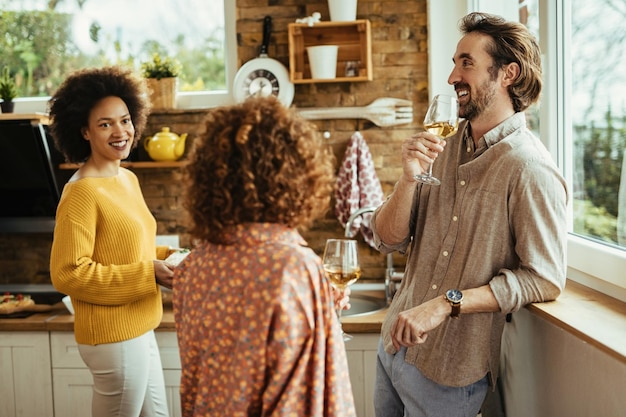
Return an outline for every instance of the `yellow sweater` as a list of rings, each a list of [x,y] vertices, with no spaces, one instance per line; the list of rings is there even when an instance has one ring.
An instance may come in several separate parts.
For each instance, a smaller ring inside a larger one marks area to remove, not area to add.
[[[92,345],[116,342],[131,339],[157,327],[162,319],[162,300],[160,288],[156,283],[153,263],[153,259],[165,259],[168,247],[155,247],[156,223],[145,202],[136,176],[127,169],[121,168],[118,176],[99,178],[84,178],[66,185],[57,209],[55,229],[50,262],[51,280],[57,290],[70,296],[75,310],[75,338],[78,343]]]

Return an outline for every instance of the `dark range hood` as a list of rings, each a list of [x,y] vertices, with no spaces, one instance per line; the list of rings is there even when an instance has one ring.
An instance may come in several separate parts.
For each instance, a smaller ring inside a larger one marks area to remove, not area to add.
[[[64,157],[55,149],[51,138],[47,133],[47,117],[41,115],[2,114],[0,118],[0,194],[2,198],[0,205],[0,233],[52,233],[54,226],[54,219],[62,188],[72,172],[61,172],[58,168]]]

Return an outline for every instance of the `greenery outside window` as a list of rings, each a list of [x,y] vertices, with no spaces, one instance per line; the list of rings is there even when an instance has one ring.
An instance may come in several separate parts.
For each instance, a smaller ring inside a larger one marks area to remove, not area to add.
[[[626,17],[626,5],[623,1],[601,0],[590,2],[579,0],[559,0],[553,8],[553,14],[561,7],[563,41],[559,56],[564,57],[563,97],[562,116],[566,159],[566,171],[572,191],[572,215],[570,247],[570,267],[572,274],[580,274],[581,278],[601,277],[608,293],[625,300],[626,277],[623,272],[626,268],[626,167],[624,157],[626,142],[626,84],[622,70],[626,64],[626,33],[623,28],[623,22]],[[612,286],[618,287],[620,291],[613,291]]]
[[[626,302],[626,233],[626,167],[624,159],[626,144],[626,81],[620,73],[626,62],[626,34],[623,30],[623,20],[626,16],[626,8],[623,1],[603,0],[588,2],[581,0],[526,0],[529,10],[536,12],[529,17],[538,30],[545,61],[545,81],[540,112],[542,140],[547,141],[567,180],[570,190],[570,208],[568,254],[568,277]]]
[[[201,0],[112,0],[104,2],[93,0],[0,0],[0,30],[3,36],[0,40],[0,64],[9,66],[18,81],[18,96],[15,112],[45,111],[45,102],[70,71],[84,67],[120,64],[135,68],[139,74],[141,62],[149,60],[154,53],[177,59],[184,66],[179,81],[178,108],[210,107],[230,101],[230,87],[236,68],[234,24],[225,24],[235,21],[235,4],[229,0],[207,1]]]

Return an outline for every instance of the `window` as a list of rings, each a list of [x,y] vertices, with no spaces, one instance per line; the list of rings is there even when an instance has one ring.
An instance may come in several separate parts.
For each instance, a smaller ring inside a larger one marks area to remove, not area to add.
[[[626,235],[626,181],[623,155],[626,148],[626,81],[620,73],[626,62],[626,34],[623,29],[623,20],[626,15],[626,7],[622,1],[602,0],[587,2],[580,0],[534,0],[545,15],[540,21],[540,33],[549,40],[546,45],[548,71],[546,84],[553,84],[547,91],[546,109],[542,115],[542,124],[552,125],[547,129],[542,129],[542,134],[554,135],[556,141],[554,147],[570,188],[570,235],[568,251],[569,277],[622,300],[626,300]]]
[[[623,1],[603,0],[592,2],[573,0],[571,10],[571,32],[570,55],[575,65],[571,65],[571,99],[568,104],[571,117],[570,125],[573,144],[573,176],[572,181],[574,204],[574,233],[611,245],[626,248],[626,189],[620,194],[620,180],[622,176],[624,155],[626,144],[626,80],[623,76],[623,69],[626,64],[626,33],[622,22],[626,19],[626,5]]]
[[[206,107],[230,101],[230,88],[235,70],[235,54],[227,52],[235,50],[235,4],[229,0],[207,2],[203,0],[110,0],[105,2],[93,0],[0,0],[0,29],[4,35],[0,40],[0,66],[8,66],[18,79],[19,95],[16,105],[16,112],[45,111],[45,101],[69,72],[80,67],[122,64],[139,69],[141,62],[148,60],[153,53],[175,57],[183,65],[183,72],[179,80],[179,93],[177,98],[178,108]]]
[[[626,63],[626,37],[622,22],[626,14],[626,7],[622,1],[606,0],[587,2],[580,0],[521,0],[529,28],[537,32],[544,55],[545,82],[539,114],[541,139],[546,143],[562,170],[570,188],[570,211],[568,253],[568,277],[626,302],[626,278],[622,271],[626,270],[626,182],[621,180],[626,174],[623,155],[626,148],[626,103],[623,98],[626,91],[626,80],[620,76],[620,70]]]

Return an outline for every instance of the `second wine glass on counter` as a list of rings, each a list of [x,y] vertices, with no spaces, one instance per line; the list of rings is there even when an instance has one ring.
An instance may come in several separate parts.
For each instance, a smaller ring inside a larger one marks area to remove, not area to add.
[[[323,265],[326,276],[332,286],[342,291],[349,286],[355,283],[361,277],[361,270],[358,255],[357,241],[349,239],[330,239],[327,240],[323,257]],[[352,340],[352,336],[347,334],[342,330],[344,341]],[[338,308],[337,314],[341,326],[341,308]]]
[[[442,140],[455,134],[458,128],[459,121],[458,112],[458,101],[456,97],[441,94],[434,97],[429,106],[423,124],[424,128],[429,132],[437,136]],[[431,185],[440,185],[441,181],[432,175],[432,164],[430,164],[428,171],[414,177],[417,181]]]

